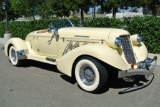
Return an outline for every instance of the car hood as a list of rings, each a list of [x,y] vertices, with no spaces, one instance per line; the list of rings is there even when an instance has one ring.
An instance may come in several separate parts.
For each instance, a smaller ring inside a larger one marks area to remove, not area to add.
[[[121,35],[130,35],[128,31],[122,29],[110,28],[98,28],[82,27],[71,27],[67,28],[62,28],[58,30],[59,35],[62,39],[63,37],[76,38],[74,37],[83,38],[98,39],[102,39],[113,38],[117,37]]]

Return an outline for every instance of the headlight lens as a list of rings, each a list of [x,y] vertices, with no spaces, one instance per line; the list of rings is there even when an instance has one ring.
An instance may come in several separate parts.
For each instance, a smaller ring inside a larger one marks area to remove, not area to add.
[[[153,61],[153,59],[149,58],[148,57],[145,61],[147,66],[149,67]]]
[[[118,36],[115,40],[115,44],[118,48],[119,47],[122,45],[121,40]]]
[[[137,64],[138,68],[145,69],[146,68],[146,64],[145,61],[142,61]]]
[[[142,37],[139,33],[137,37],[137,41],[139,44],[142,40]]]

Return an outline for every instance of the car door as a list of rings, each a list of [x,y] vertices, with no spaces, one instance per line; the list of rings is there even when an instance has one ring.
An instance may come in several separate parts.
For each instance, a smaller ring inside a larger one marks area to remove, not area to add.
[[[54,58],[57,58],[57,42],[53,35],[53,32],[39,32],[41,33],[37,33],[38,37],[37,42],[38,40],[38,47],[39,49],[38,50],[40,55]]]
[[[37,39],[38,39],[36,32],[35,35],[34,33],[30,39],[31,47],[31,48],[33,52],[33,53],[38,54],[39,52],[38,53],[39,48],[38,47],[38,43]],[[31,53],[32,53],[32,52],[31,51]]]

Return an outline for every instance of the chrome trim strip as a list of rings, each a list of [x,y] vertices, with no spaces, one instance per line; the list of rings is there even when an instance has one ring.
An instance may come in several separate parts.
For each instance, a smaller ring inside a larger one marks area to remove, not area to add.
[[[89,38],[89,36],[87,36],[75,35],[74,37],[86,38]]]
[[[72,43],[71,41],[70,41],[65,48],[63,53],[62,56],[67,53],[68,50]]]
[[[56,59],[46,57],[46,59],[47,61],[56,62]]]
[[[74,41],[72,40],[84,42],[85,41],[90,42],[88,41],[93,41],[93,40],[98,42],[99,41],[103,41],[101,40],[105,41],[105,39],[89,39],[89,40],[86,38],[80,38],[80,40],[77,40],[77,38],[69,37],[60,37],[60,39],[65,39],[70,40]],[[75,36],[76,36],[76,35],[75,34]]]
[[[79,42],[77,42],[73,45],[72,50],[76,48],[79,44]]]

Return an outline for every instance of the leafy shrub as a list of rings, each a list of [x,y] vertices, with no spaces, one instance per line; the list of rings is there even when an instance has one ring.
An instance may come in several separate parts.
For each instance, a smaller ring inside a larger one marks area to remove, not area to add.
[[[149,51],[149,52],[156,53],[160,53],[160,19],[159,17],[147,16],[145,17],[141,17],[125,18],[121,19],[109,18],[85,18],[84,21],[84,26],[87,27],[96,27],[115,28],[119,28],[122,26],[126,26],[126,28],[125,29],[129,31],[132,34],[140,34],[143,36],[143,40]],[[48,28],[49,24],[50,24],[51,20],[40,20],[38,21],[32,21],[14,22],[9,22],[9,29],[12,34],[13,37],[19,37],[23,39],[24,39],[29,32],[36,30],[44,29]],[[3,37],[3,35],[5,31],[5,22],[0,22],[0,37]],[[80,26],[79,22],[80,22],[79,18],[75,17],[70,20],[72,21],[74,25],[79,26]]]
[[[127,18],[123,21],[125,22],[127,27],[126,30],[127,30],[132,34],[136,34],[134,33],[141,34],[143,37],[143,41],[147,47],[149,51],[149,52],[156,53],[160,53],[160,18],[156,17],[152,17],[149,16],[145,17],[142,18],[140,17],[128,18],[127,20]]]
[[[49,24],[50,24],[51,20],[42,20],[40,21],[19,21],[9,22],[9,30],[12,34],[12,37],[19,37],[23,39],[25,38],[28,33],[33,31],[35,30],[44,29],[48,28]],[[3,22],[4,23],[0,23],[0,27],[1,31],[0,30],[0,35],[2,38],[5,31],[5,23]]]
[[[0,22],[0,38],[3,37],[5,30],[5,22]]]
[[[96,18],[92,19],[90,18],[86,18],[84,22],[84,26],[89,27],[98,27],[113,28],[119,28],[124,25],[124,23],[121,19],[111,18]]]

